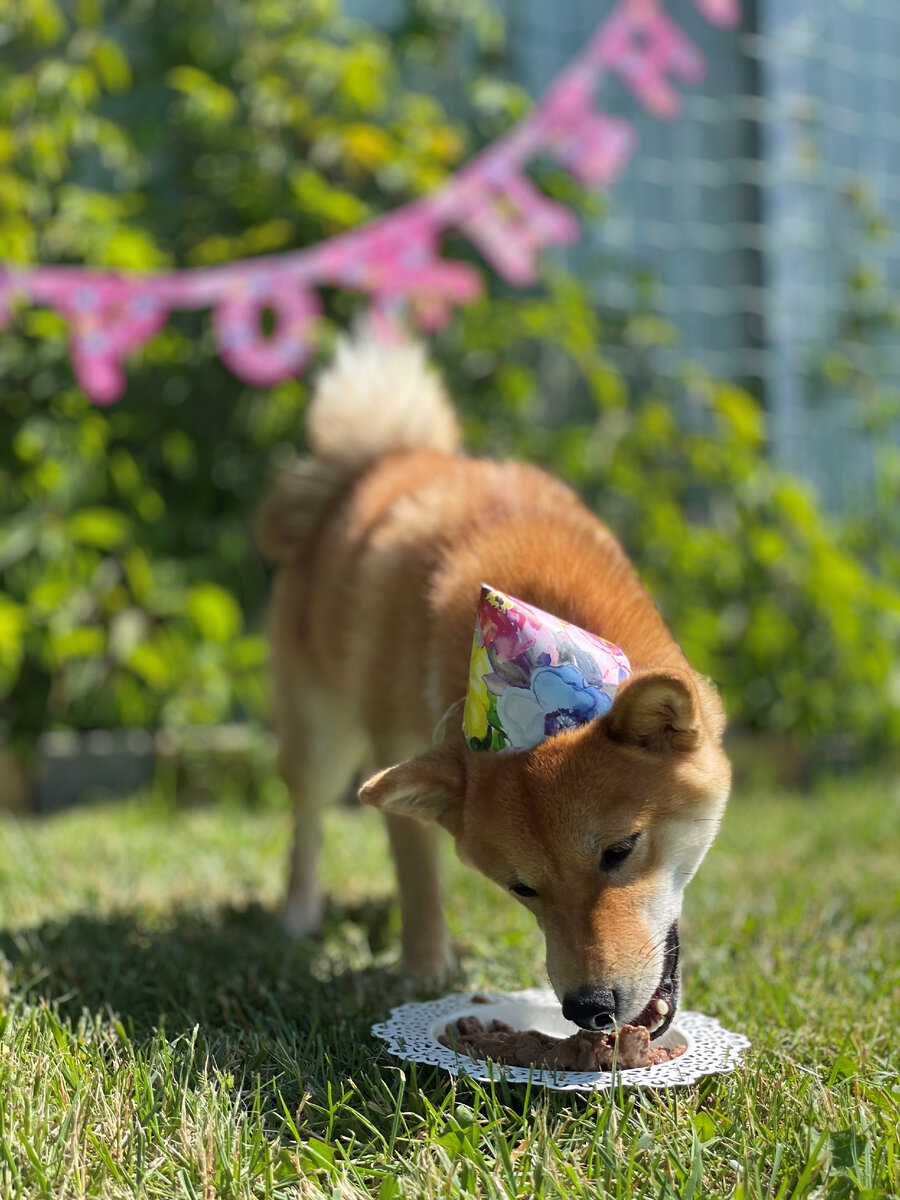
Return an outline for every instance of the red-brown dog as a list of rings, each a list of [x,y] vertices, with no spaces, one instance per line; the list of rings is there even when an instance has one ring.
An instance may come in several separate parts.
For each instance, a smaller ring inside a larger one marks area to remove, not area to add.
[[[340,796],[361,769],[374,773],[360,797],[385,813],[399,881],[405,965],[420,977],[439,978],[449,961],[436,857],[435,823],[451,831],[459,855],[529,907],[546,935],[548,975],[568,1017],[587,1029],[638,1021],[660,1035],[671,1021],[678,998],[678,924],[683,892],[714,837],[730,787],[730,767],[720,744],[725,720],[716,690],[690,668],[615,539],[564,485],[531,466],[462,458],[455,413],[417,345],[384,347],[366,335],[344,344],[318,385],[308,417],[312,455],[279,481],[259,514],[259,545],[282,565],[274,589],[270,625],[275,718],[283,773],[293,797],[297,820],[284,922],[299,937],[316,929],[321,913],[316,871],[321,805]],[[633,669],[607,714],[522,751],[478,752],[467,748],[459,725],[467,686],[476,607],[482,581],[615,643],[627,653]]]

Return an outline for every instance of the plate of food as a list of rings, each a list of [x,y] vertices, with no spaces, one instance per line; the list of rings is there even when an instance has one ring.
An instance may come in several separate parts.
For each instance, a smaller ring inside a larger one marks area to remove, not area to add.
[[[549,989],[531,989],[509,993],[485,995],[467,993],[450,995],[434,1001],[408,1003],[393,1009],[388,1020],[372,1025],[372,1033],[386,1042],[390,1052],[401,1059],[440,1066],[454,1075],[466,1075],[479,1081],[505,1080],[567,1091],[603,1091],[619,1085],[661,1089],[689,1085],[709,1075],[733,1071],[750,1042],[744,1035],[724,1029],[714,1017],[680,1009],[662,1036],[653,1040],[646,1026],[624,1026],[612,1033],[589,1032],[564,1019],[556,995]]]

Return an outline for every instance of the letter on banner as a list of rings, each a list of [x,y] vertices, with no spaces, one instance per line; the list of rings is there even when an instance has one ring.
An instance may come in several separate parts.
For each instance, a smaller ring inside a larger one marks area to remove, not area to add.
[[[95,286],[79,282],[58,299],[57,305],[69,321],[71,333],[71,357],[76,380],[96,404],[107,405],[117,401],[125,390],[126,379],[122,364],[127,355],[146,343],[165,325],[168,315],[166,308],[154,295],[139,284],[133,287],[127,283],[113,280],[103,280]]]
[[[632,156],[637,146],[637,134],[632,124],[625,120],[594,112],[590,95],[575,83],[575,87],[559,93],[550,107],[546,143],[547,148],[562,166],[588,187],[608,188],[613,184]]]
[[[232,373],[254,386],[269,387],[301,373],[315,352],[315,327],[320,315],[320,305],[316,294],[300,286],[276,268],[266,273],[236,273],[225,295],[216,302],[213,313],[213,334],[221,358]],[[271,333],[265,333],[262,323],[264,310],[270,310],[274,319],[274,328]]]
[[[514,285],[527,286],[536,281],[538,253],[549,244],[565,244],[577,239],[579,231],[578,221],[568,209],[548,199],[534,187],[526,177],[509,168],[509,174],[499,179],[484,179],[458,226],[502,277]]]
[[[544,103],[544,143],[548,151],[571,173],[586,185],[605,188],[613,183],[629,160],[637,146],[637,133],[628,121],[595,112],[594,95],[602,69],[600,64],[587,62],[574,69],[566,72],[550,92]]]
[[[617,73],[652,113],[660,118],[672,118],[680,111],[680,97],[670,82],[673,78],[688,83],[698,83],[705,73],[705,64],[701,53],[666,13],[659,0],[626,0],[625,4],[612,15],[604,31],[599,50],[602,62],[609,71]]]
[[[165,325],[168,315],[167,306],[150,281],[131,282],[117,275],[78,271],[63,267],[50,267],[11,278],[34,302],[51,305],[68,321],[70,333],[70,351],[74,374],[79,385],[96,404],[113,404],[125,391],[126,379],[122,364],[126,356],[147,342]]]
[[[372,243],[381,265],[369,289],[377,296],[403,296],[420,316],[427,329],[438,329],[449,317],[452,306],[471,302],[482,292],[482,282],[479,273],[468,264],[441,259],[438,248],[439,232],[430,215],[417,215],[411,218],[394,220],[385,230],[373,231]]]
[[[694,0],[695,6],[707,20],[714,24],[725,27],[735,26],[740,21],[741,11],[739,0]]]
[[[439,230],[430,214],[422,211],[384,219],[373,227],[341,238],[323,260],[323,269],[345,287],[373,296],[376,314],[396,319],[411,308],[416,310],[427,329],[437,329],[448,318],[452,306],[470,302],[481,293],[482,283],[478,272],[468,264],[441,259],[438,249]]]

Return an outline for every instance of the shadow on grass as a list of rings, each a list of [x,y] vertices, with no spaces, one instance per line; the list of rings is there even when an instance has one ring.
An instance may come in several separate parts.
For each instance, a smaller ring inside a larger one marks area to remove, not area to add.
[[[392,1098],[399,1087],[411,1112],[419,1108],[418,1090],[440,1104],[451,1082],[441,1069],[415,1064],[400,1065],[371,1039],[370,1025],[406,999],[422,998],[394,967],[371,965],[372,958],[395,943],[391,902],[384,900],[353,906],[330,905],[322,937],[297,944],[284,934],[276,914],[258,905],[227,907],[206,914],[187,909],[166,912],[156,928],[144,914],[82,915],[13,932],[0,931],[0,954],[8,961],[11,990],[29,1004],[46,1003],[75,1026],[81,1017],[119,1020],[134,1046],[150,1060],[164,1039],[182,1065],[190,1054],[186,1079],[202,1074],[206,1062],[232,1075],[248,1104],[260,1086],[267,1095],[258,1100],[264,1119],[281,1125],[282,1101],[296,1110],[307,1093],[331,1103],[332,1088],[341,1096],[351,1081],[370,1092],[378,1077]],[[541,1092],[497,1080],[496,1097],[513,1112],[526,1113],[539,1098],[552,1111],[589,1105],[589,1097]],[[463,1097],[481,1086],[460,1079]],[[465,983],[459,979],[447,981],[443,992]]]
[[[243,908],[228,907],[206,914],[184,909],[164,914],[156,927],[144,914],[82,915],[17,931],[0,932],[0,953],[8,961],[11,990],[30,1004],[47,1003],[73,1025],[84,1015],[119,1020],[136,1047],[147,1047],[162,1034],[171,1042],[199,1027],[200,1064],[207,1055],[218,1068],[246,1077],[247,1072],[286,1081],[289,1091],[319,1090],[372,1066],[375,1057],[369,1032],[371,1023],[409,995],[397,968],[372,965],[372,958],[393,945],[395,935],[390,928],[391,903],[385,900],[329,908],[322,938],[293,943],[282,930],[276,914],[256,905]]]

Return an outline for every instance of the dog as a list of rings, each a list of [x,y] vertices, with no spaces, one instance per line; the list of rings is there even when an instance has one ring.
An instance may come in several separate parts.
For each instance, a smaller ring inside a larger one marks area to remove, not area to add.
[[[567,1018],[592,1031],[626,1023],[644,1024],[659,1038],[672,1021],[679,1000],[679,920],[683,893],[715,836],[730,790],[731,770],[721,744],[726,719],[716,688],[691,668],[617,541],[567,486],[532,465],[464,457],[455,411],[419,343],[385,344],[367,330],[343,341],[316,385],[307,416],[310,455],[278,478],[258,513],[257,543],[277,565],[269,616],[273,709],[282,773],[293,800],[296,821],[283,923],[298,938],[317,930],[323,913],[316,870],[322,805],[339,798],[365,773],[360,799],[384,813],[399,885],[404,966],[418,980],[439,981],[452,959],[443,917],[437,847],[438,825],[453,835],[458,855],[532,912],[545,936],[548,976]],[[476,609],[485,584],[620,647],[632,667],[607,712],[526,749],[474,750],[463,736],[460,715],[468,689]]]

